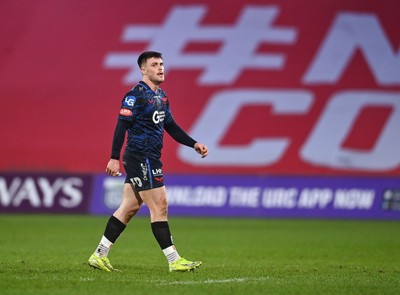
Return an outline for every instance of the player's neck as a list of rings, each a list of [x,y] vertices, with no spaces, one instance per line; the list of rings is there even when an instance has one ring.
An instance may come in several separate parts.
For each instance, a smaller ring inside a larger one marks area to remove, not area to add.
[[[142,81],[146,83],[150,88],[152,90],[155,92],[157,92],[159,88],[159,86],[160,85],[156,84],[148,79],[147,80],[144,76],[142,80]]]

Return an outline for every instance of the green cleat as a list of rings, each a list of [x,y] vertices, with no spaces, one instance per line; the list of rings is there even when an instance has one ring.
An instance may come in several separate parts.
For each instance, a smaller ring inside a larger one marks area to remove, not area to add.
[[[180,257],[177,261],[170,263],[169,264],[169,268],[170,272],[175,271],[182,271],[180,272],[190,271],[194,270],[200,267],[202,263],[201,261],[189,261],[184,258]]]
[[[88,265],[91,267],[109,272],[114,271],[116,271],[110,263],[109,259],[106,257],[99,257],[94,254],[92,254],[88,261]]]

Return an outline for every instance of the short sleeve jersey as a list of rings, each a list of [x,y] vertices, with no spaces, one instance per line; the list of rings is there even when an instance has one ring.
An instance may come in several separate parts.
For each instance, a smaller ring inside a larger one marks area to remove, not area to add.
[[[122,101],[119,116],[119,120],[125,120],[130,122],[131,124],[127,131],[128,133],[126,150],[136,155],[151,158],[159,159],[161,156],[161,152],[163,145],[163,140],[164,126],[172,122],[173,118],[169,106],[169,102],[166,94],[160,87],[155,93],[145,82],[141,81],[126,94]]]

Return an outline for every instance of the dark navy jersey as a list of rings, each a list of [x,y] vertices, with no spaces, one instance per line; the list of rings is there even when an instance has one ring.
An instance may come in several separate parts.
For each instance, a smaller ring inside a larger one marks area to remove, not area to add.
[[[145,82],[141,81],[127,93],[123,99],[118,119],[128,121],[130,124],[127,130],[128,134],[127,141],[126,150],[140,156],[159,159],[161,156],[161,152],[163,145],[163,138],[164,128],[169,124],[173,124],[174,122],[169,106],[169,102],[166,94],[160,87],[155,93]]]

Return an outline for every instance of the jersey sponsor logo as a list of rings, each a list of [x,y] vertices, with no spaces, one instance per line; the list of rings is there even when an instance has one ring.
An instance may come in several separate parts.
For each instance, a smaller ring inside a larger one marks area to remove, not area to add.
[[[136,99],[136,97],[132,96],[126,96],[123,102],[123,106],[130,108],[132,108],[134,106]]]
[[[155,111],[153,114],[152,118],[154,123],[157,124],[163,121],[165,117],[165,112],[163,111]]]
[[[168,98],[166,97],[162,97],[164,98],[161,98],[163,103],[166,104],[168,102]]]
[[[132,115],[132,111],[131,110],[126,108],[122,108],[121,110],[120,108],[120,115],[125,116],[130,116]]]
[[[148,99],[148,104],[153,104],[154,103],[154,99]]]

